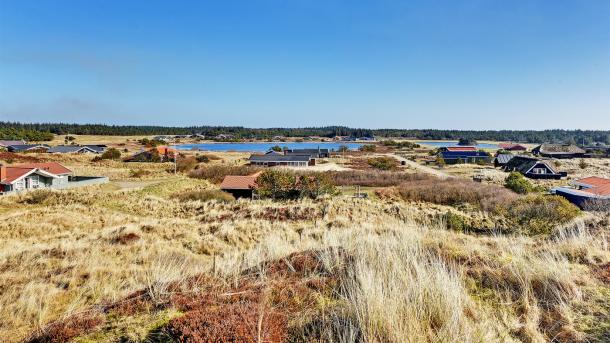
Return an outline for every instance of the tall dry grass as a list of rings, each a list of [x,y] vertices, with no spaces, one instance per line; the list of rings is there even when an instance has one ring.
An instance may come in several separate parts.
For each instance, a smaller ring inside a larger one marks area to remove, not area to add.
[[[561,229],[549,238],[535,238],[516,235],[475,236],[449,231],[426,219],[433,208],[404,202],[384,202],[338,198],[284,202],[262,201],[251,202],[181,201],[173,197],[177,194],[211,187],[206,181],[176,178],[166,182],[131,190],[96,187],[51,194],[33,202],[19,202],[17,197],[0,198],[0,337],[4,341],[19,341],[53,321],[83,312],[98,304],[120,300],[136,291],[145,290],[151,299],[162,300],[173,292],[170,284],[183,281],[190,287],[202,287],[190,278],[197,275],[217,275],[231,284],[238,282],[244,270],[256,270],[261,283],[269,279],[266,261],[282,258],[294,252],[309,250],[318,251],[328,270],[340,278],[335,299],[323,299],[316,315],[323,319],[318,325],[325,341],[404,341],[404,337],[414,337],[412,341],[542,341],[556,339],[566,341],[588,338],[587,323],[581,309],[590,305],[588,289],[602,287],[592,271],[610,261],[607,243],[607,229],[601,229],[604,218],[585,218]],[[150,315],[113,321],[117,332],[139,332],[153,323]],[[292,220],[290,216],[268,215],[298,209],[308,215],[303,220]],[[119,333],[103,332],[108,340],[119,339]],[[145,340],[144,332],[132,340]]]

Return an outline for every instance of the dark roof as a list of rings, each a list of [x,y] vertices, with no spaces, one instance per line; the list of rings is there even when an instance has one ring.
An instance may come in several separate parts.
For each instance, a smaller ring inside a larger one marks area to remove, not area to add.
[[[286,153],[297,154],[311,154],[324,153],[328,153],[329,151],[329,149],[325,148],[321,148],[319,149],[315,148],[313,149],[288,149],[287,148]]]
[[[540,163],[544,164],[547,168],[555,174],[559,174],[554,165],[550,161],[540,160],[540,159],[528,156],[514,156],[506,165],[506,169],[518,171],[523,174],[527,173],[536,165]]]
[[[97,152],[104,152],[107,146],[105,145],[84,145],[82,146],[87,147]]]
[[[251,155],[249,159],[252,162],[307,162],[311,159],[311,155],[298,155],[294,154],[288,155],[278,155],[270,154],[268,155]]]
[[[455,159],[462,158],[483,157],[489,157],[488,153],[476,151],[441,151],[440,154],[442,155],[443,159]]]
[[[544,154],[551,155],[555,154],[559,155],[566,154],[583,154],[586,152],[577,146],[569,144],[551,144],[545,143],[535,148],[534,151]]]
[[[67,146],[59,146],[53,147],[48,150],[49,153],[74,153],[84,149],[89,150],[96,153],[100,152],[104,149],[97,147],[95,149],[89,146],[69,145]]]
[[[495,157],[495,161],[496,161],[500,164],[505,164],[509,162],[514,156],[515,155],[509,154],[499,154]]]
[[[19,152],[20,151],[25,151],[33,149],[43,148],[47,148],[48,150],[49,146],[48,145],[40,144],[20,144],[18,145],[12,145],[7,148],[10,149],[10,150]]]

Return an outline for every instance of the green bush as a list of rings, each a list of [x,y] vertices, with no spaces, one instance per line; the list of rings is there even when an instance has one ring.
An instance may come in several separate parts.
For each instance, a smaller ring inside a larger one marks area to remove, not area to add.
[[[229,193],[223,191],[217,190],[200,190],[198,191],[193,191],[182,193],[175,194],[173,197],[179,200],[184,202],[189,201],[202,201],[206,202],[209,201],[228,202],[235,201],[235,198]]]
[[[580,214],[580,210],[566,199],[560,196],[536,195],[529,195],[531,196],[522,197],[516,200],[506,208],[505,216],[517,229],[521,233],[529,235],[543,235],[552,233],[553,229],[574,219]]]
[[[444,216],[444,218],[447,228],[451,230],[463,232],[468,229],[468,225],[465,220],[462,216],[451,212],[447,212]]]
[[[376,169],[383,170],[391,170],[396,169],[398,165],[398,161],[395,159],[391,157],[387,157],[383,156],[383,157],[372,158],[368,159],[367,163],[371,166]]]
[[[118,149],[114,148],[110,148],[107,150],[100,156],[102,160],[103,159],[118,160],[121,158],[121,153]]]
[[[371,144],[366,144],[368,145],[363,145],[359,147],[359,151],[366,152],[375,152],[377,148],[376,147],[375,145]]]
[[[298,175],[288,171],[276,170],[266,170],[257,178],[258,189],[258,193],[262,198],[285,199],[294,199],[308,197],[314,199],[326,194],[337,194],[336,189],[331,180],[327,175],[320,173],[314,173]]]
[[[505,180],[505,187],[519,194],[526,194],[534,191],[534,187],[521,173],[517,172],[511,172]]]

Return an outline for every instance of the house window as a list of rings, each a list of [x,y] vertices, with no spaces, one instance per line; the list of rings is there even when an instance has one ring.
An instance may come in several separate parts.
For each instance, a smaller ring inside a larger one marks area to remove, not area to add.
[[[23,179],[18,181],[14,183],[15,190],[23,190],[24,188],[24,181]]]
[[[39,176],[37,175],[32,175],[30,178],[30,184],[31,188],[39,188]]]
[[[533,171],[534,174],[546,174],[546,168],[534,168]]]

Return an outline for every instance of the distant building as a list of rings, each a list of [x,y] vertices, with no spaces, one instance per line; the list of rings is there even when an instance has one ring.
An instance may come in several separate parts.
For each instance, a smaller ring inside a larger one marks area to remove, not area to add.
[[[499,146],[500,149],[508,151],[527,151],[527,147],[524,146],[519,144],[507,143],[500,143]]]
[[[164,162],[173,161],[176,154],[177,154],[177,150],[173,148],[165,146],[157,146],[157,147],[147,150],[139,152],[123,160],[126,162]]]
[[[278,166],[283,166],[302,167],[311,166],[315,165],[315,159],[310,155],[300,155],[292,154],[286,155],[266,154],[264,155],[251,155],[249,159],[251,165],[267,167]]]
[[[529,178],[536,179],[560,179],[564,177],[568,175],[558,171],[551,161],[547,160],[541,160],[537,158],[528,156],[524,156],[518,155],[509,160],[504,167],[504,170],[509,172],[516,171]]]
[[[325,148],[318,148],[316,149],[288,149],[284,150],[284,154],[287,155],[309,155],[313,157],[314,158],[326,158],[330,157],[330,153],[329,149]]]
[[[553,190],[555,194],[562,196],[579,207],[587,209],[589,207],[599,205],[610,206],[610,179],[608,179],[597,177],[588,177],[586,178],[577,180],[572,182],[572,187],[564,187],[556,188]]]
[[[224,178],[220,186],[220,189],[226,192],[231,193],[234,197],[239,198],[251,198],[253,197],[258,186],[256,182],[261,172],[258,172],[251,175],[245,176],[241,176],[229,175]]]
[[[532,149],[532,153],[535,155],[544,157],[561,158],[578,158],[585,157],[586,151],[580,148],[575,145],[569,144],[550,144],[546,143]]]
[[[17,145],[11,145],[6,148],[10,152],[18,153],[23,152],[46,152],[51,148],[47,145],[41,144],[21,144]]]
[[[61,146],[56,146],[48,149],[47,153],[71,153],[78,154],[89,153],[98,154],[103,152],[105,148],[94,145],[59,145]]]
[[[108,182],[108,177],[89,177],[73,176],[73,172],[64,166],[56,162],[47,162],[43,163],[31,163],[7,166],[0,165],[0,194],[4,194],[44,188],[59,189],[72,188],[72,187],[96,184]]]
[[[506,165],[514,156],[515,155],[509,154],[499,154],[494,158],[493,162],[495,167],[502,167]]]
[[[477,151],[477,148],[474,146],[454,146],[452,147],[441,147],[437,150],[440,152],[460,152],[473,151]]]
[[[446,164],[471,163],[486,163],[490,162],[491,157],[487,152],[478,151],[473,147],[446,147],[439,149],[438,157],[442,157],[442,158]]]

